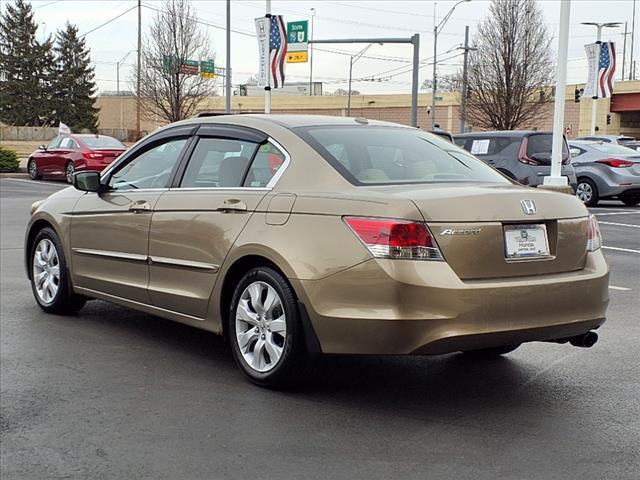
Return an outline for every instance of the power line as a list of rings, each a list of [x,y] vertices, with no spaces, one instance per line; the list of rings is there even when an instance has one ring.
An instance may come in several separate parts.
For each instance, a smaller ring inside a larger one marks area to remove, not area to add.
[[[79,36],[82,38],[105,26],[123,16],[127,13],[137,8],[137,6],[133,6],[116,16],[97,26],[81,35]]]

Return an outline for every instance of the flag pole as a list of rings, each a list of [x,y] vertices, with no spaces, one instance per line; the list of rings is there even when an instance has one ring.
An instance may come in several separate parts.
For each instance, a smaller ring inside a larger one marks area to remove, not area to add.
[[[592,136],[596,134],[596,127],[597,105],[597,101],[598,97],[597,94],[592,98],[591,125],[591,129],[590,133]],[[603,25],[597,25],[597,39],[596,44],[601,45],[601,34]]]
[[[267,114],[271,113],[271,75],[269,70],[267,73],[267,84],[265,87],[265,92],[264,113]],[[266,0],[266,12],[265,16],[267,19],[267,42],[270,43],[270,30],[271,4],[271,0]],[[269,48],[267,48],[267,56],[269,56]]]

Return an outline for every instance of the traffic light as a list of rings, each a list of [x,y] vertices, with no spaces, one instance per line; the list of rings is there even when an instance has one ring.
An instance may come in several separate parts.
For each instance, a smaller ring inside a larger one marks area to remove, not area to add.
[[[574,95],[574,101],[575,103],[579,103],[581,99],[581,96],[584,90],[582,89],[575,88]]]
[[[607,114],[606,119],[606,123],[607,125],[611,125],[611,114]]]

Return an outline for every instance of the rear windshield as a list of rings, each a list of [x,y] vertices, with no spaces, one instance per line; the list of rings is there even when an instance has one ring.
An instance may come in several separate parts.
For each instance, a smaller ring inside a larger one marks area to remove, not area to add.
[[[487,182],[510,183],[505,178],[483,162],[462,149],[444,139],[432,134],[408,128],[381,127],[375,126],[332,126],[330,127],[301,127],[294,130],[348,180],[355,185],[372,185],[451,182]]]
[[[615,154],[636,155],[639,153],[632,148],[621,145],[609,143],[598,143],[596,144],[592,144],[593,148],[601,152],[609,154]]]
[[[110,137],[101,137],[89,136],[87,137],[81,137],[82,141],[89,147],[92,149],[127,149],[121,142],[114,138]]]
[[[547,154],[551,155],[553,136],[550,134],[533,134],[528,137],[527,150],[527,156],[533,158],[533,155],[538,154]],[[564,159],[568,158],[569,154],[568,148],[566,142],[562,141],[562,158]]]

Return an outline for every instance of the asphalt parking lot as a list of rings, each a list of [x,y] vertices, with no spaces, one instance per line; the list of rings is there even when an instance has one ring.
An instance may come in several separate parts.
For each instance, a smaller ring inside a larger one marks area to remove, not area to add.
[[[328,478],[583,479],[638,479],[640,461],[640,208],[609,201],[592,210],[600,223],[611,268],[611,301],[607,323],[600,330],[600,340],[591,350],[549,343],[528,343],[503,359],[480,361],[455,354],[437,357],[338,357],[322,359],[312,383],[299,391],[278,392],[260,389],[246,382],[234,364],[229,347],[217,336],[103,302],[90,302],[77,316],[59,317],[43,314],[34,301],[24,272],[22,242],[30,204],[66,185],[4,178],[0,180],[1,232],[0,476],[4,479],[75,478],[108,479]]]

